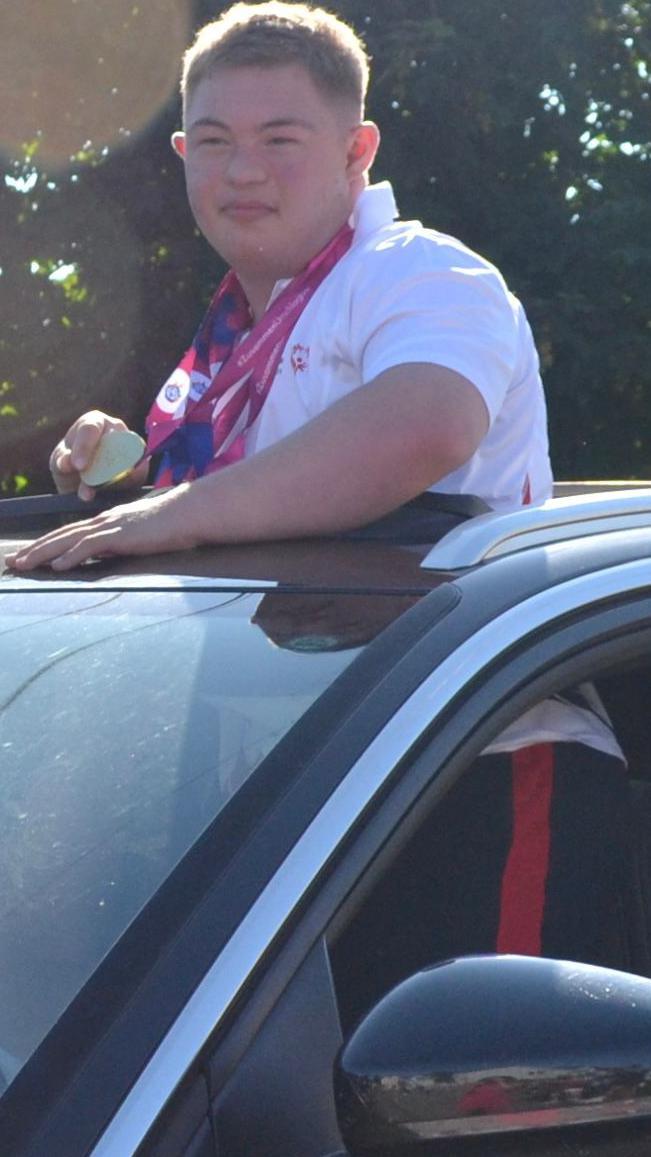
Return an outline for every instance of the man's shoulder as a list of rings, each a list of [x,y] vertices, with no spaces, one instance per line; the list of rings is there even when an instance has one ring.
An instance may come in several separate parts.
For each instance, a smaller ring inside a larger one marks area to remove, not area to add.
[[[408,270],[412,267],[444,273],[450,269],[479,271],[502,280],[499,270],[489,259],[478,253],[458,238],[423,224],[420,220],[412,220],[399,217],[393,190],[389,182],[385,181],[367,188],[358,199],[353,218],[355,236],[347,261],[343,263],[342,271],[359,266],[375,268],[378,264],[394,266]]]
[[[402,300],[405,304],[426,301],[431,309],[456,301],[461,307],[465,301],[470,306],[480,300],[513,316],[520,308],[497,267],[456,238],[425,226],[418,220],[397,220],[383,225],[359,240],[336,269],[334,277],[328,279],[328,287],[340,303],[350,298],[351,306],[362,301],[375,304],[374,308],[380,308],[383,302]]]
[[[427,226],[418,220],[406,220],[398,219],[382,227],[361,241],[361,251],[366,254],[392,254],[395,259],[422,261],[442,269],[452,267],[479,269],[501,277],[499,270],[491,260],[474,250],[461,239]]]

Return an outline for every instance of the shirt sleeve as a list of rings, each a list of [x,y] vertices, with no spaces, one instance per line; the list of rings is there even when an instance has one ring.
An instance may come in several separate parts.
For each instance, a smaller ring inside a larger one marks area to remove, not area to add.
[[[428,362],[454,370],[475,385],[484,399],[492,423],[501,407],[515,371],[518,356],[519,304],[508,290],[499,272],[483,259],[450,238],[435,234],[429,235],[406,231],[378,243],[362,264],[363,272],[354,290],[351,314],[351,340],[363,382],[370,382],[382,372],[409,362]]]

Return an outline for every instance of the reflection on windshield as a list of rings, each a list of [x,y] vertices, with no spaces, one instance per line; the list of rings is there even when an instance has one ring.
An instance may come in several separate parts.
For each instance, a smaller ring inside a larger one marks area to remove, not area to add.
[[[104,594],[91,592],[11,594],[0,599],[0,904],[0,1070],[6,1081],[32,1052],[125,929],[203,831],[286,732],[355,656],[354,646],[331,653],[308,654],[276,645],[255,620],[264,596],[252,593],[176,592]]]

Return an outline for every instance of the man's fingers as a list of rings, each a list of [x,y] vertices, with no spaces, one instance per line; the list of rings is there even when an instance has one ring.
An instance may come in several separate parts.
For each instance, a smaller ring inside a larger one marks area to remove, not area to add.
[[[52,452],[49,462],[49,469],[57,489],[61,493],[70,493],[76,491],[78,484],[78,475],[70,460],[70,450],[66,447],[64,442],[60,442]]]
[[[55,447],[50,456],[49,465],[51,471],[63,474],[68,474],[74,472],[74,468],[71,461],[70,450],[62,440]]]
[[[72,435],[67,435],[70,447],[70,460],[73,468],[78,472],[85,469],[91,461],[103,436],[109,429],[126,428],[120,420],[110,418],[98,412],[91,412],[80,423]]]
[[[52,470],[67,474],[85,469],[91,460],[103,435],[111,429],[127,430],[126,424],[120,419],[96,410],[84,414],[73,424],[55,448],[50,458],[50,466]]]
[[[77,491],[78,497],[83,501],[87,502],[92,501],[96,494],[96,488],[90,487],[85,482],[80,482]]]
[[[81,564],[91,558],[101,558],[118,553],[112,547],[112,540],[119,531],[118,527],[99,529],[87,533],[48,561],[53,570],[60,571],[70,569]]]
[[[57,571],[67,570],[92,558],[120,555],[139,555],[159,552],[163,550],[190,548],[203,540],[193,533],[183,512],[183,499],[189,489],[175,489],[174,494],[162,494],[156,498],[139,500],[115,507],[96,516],[53,531],[6,556],[7,566],[20,573],[48,565]]]
[[[93,549],[90,544],[103,534],[107,533],[100,522],[100,518],[58,529],[41,538],[37,542],[6,556],[6,562],[14,570],[30,570],[42,565],[51,565],[56,569],[65,569],[69,565],[75,565],[74,561],[70,562],[64,561],[73,556],[78,562],[97,554],[97,549]]]
[[[94,409],[82,415],[69,429],[64,437],[56,446],[50,455],[49,468],[59,493],[76,491],[83,501],[90,501],[95,495],[96,489],[79,480],[79,474],[88,469],[95,455],[102,438],[110,430],[127,430],[126,424],[120,419]]]

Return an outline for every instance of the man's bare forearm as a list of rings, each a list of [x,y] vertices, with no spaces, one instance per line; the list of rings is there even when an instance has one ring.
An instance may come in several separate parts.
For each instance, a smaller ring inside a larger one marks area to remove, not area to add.
[[[415,366],[409,375],[392,371],[341,400],[302,428],[266,450],[226,470],[200,480],[187,489],[182,501],[201,541],[229,542],[311,535],[349,529],[381,516],[428,488],[469,458],[485,433],[488,422],[485,406],[475,387],[450,370],[437,370],[436,390],[431,381],[432,367]]]
[[[228,543],[327,534],[361,525],[389,512],[436,482],[470,457],[488,427],[487,411],[478,390],[459,375],[435,367],[414,365],[391,371],[349,395],[290,436],[266,450],[224,470],[154,496],[117,507],[88,520],[54,531],[6,559],[9,565],[23,571],[46,564],[63,571],[90,558],[124,554],[148,554],[212,543]]]

